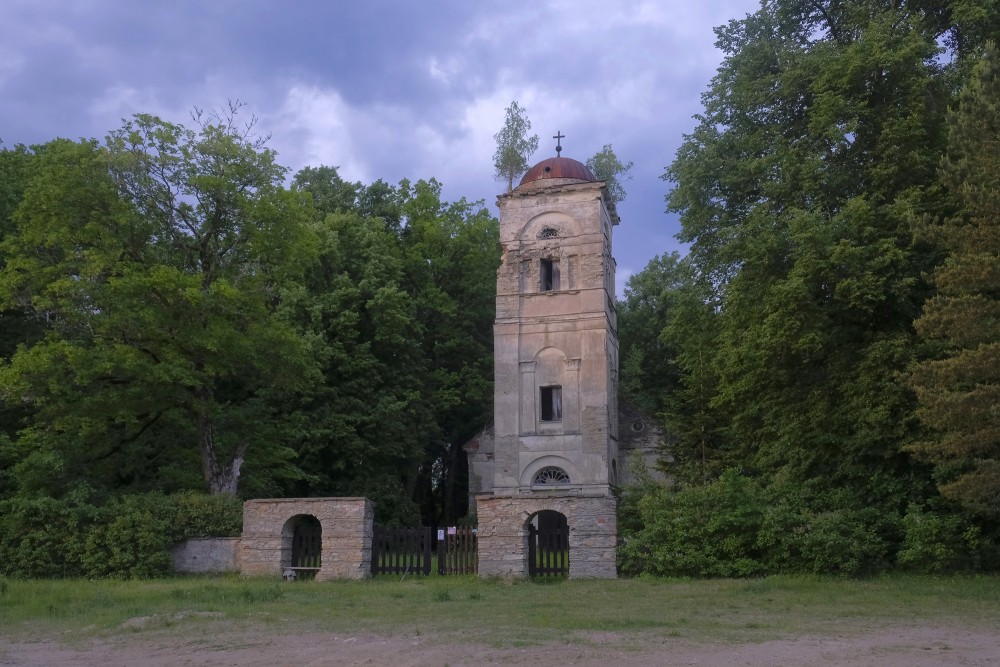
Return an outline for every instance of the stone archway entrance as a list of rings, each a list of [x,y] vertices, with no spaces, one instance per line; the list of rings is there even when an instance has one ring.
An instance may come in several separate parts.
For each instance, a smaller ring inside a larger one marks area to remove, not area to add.
[[[527,525],[528,535],[528,576],[533,577],[560,577],[569,575],[570,550],[569,543],[569,529],[566,516],[559,512],[551,510],[542,510],[530,518]]]
[[[250,500],[244,503],[243,533],[239,554],[241,572],[245,575],[267,575],[280,577],[291,567],[303,567],[319,581],[335,579],[360,579],[370,576],[374,506],[370,500],[363,498],[295,498]]]
[[[538,494],[530,496],[499,496],[484,494],[476,496],[478,514],[478,570],[481,577],[499,576],[510,577],[530,576],[529,566],[532,528],[540,529],[535,517],[548,510],[564,518],[568,529],[566,544],[568,576],[572,578],[583,577],[612,578],[616,576],[615,554],[616,538],[616,502],[614,496]]]

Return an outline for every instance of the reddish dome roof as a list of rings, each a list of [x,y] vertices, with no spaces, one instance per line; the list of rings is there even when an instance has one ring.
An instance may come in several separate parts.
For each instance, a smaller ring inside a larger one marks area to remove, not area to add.
[[[543,179],[573,179],[595,183],[597,179],[586,165],[570,158],[556,157],[543,160],[528,170],[521,180],[519,186]]]

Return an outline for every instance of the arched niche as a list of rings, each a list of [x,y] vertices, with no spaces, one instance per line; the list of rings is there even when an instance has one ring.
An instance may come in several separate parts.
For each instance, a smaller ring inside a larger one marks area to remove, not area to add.
[[[282,571],[294,573],[294,579],[314,579],[322,566],[322,524],[318,518],[310,514],[297,514],[286,521],[282,528],[282,550],[281,557]]]
[[[543,246],[557,247],[561,239],[571,238],[579,235],[581,231],[578,221],[565,213],[554,211],[547,211],[534,216],[524,224],[519,233],[519,240],[524,244],[531,244],[536,243]]]

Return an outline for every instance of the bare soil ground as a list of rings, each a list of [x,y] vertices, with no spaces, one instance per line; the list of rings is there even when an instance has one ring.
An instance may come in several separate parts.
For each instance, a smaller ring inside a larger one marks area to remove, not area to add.
[[[64,643],[50,638],[33,642],[0,640],[0,665],[40,667],[69,666],[121,667],[144,666],[258,666],[293,665],[297,667],[366,665],[395,667],[489,665],[573,665],[592,667],[611,665],[664,666],[698,665],[717,666],[791,666],[812,667],[839,665],[891,667],[991,666],[1000,664],[1000,629],[946,626],[917,623],[859,631],[855,627],[840,635],[835,628],[825,636],[806,636],[744,644],[707,644],[650,633],[576,633],[562,641],[522,647],[495,647],[488,636],[457,640],[452,636],[389,637],[334,634],[284,634],[268,627],[249,633],[243,631],[196,635],[125,633],[108,638]]]

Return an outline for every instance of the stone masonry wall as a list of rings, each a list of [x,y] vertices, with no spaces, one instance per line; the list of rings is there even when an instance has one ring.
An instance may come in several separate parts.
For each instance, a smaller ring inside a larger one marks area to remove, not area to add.
[[[239,571],[240,538],[189,538],[175,545],[171,550],[171,555],[174,571],[184,573],[203,573],[232,572]]]
[[[245,575],[268,575],[279,576],[291,563],[292,518],[302,515],[310,515],[319,520],[322,530],[321,568],[315,577],[317,581],[336,579],[362,579],[370,575],[374,509],[372,502],[365,498],[302,498],[286,499],[251,500],[244,503],[244,523],[240,558],[241,572]]]
[[[612,496],[534,495],[530,497],[484,495],[477,496],[479,576],[527,577],[527,557],[528,521],[535,514],[543,510],[553,510],[562,514],[568,519],[570,578],[613,578],[617,577],[615,556],[617,532],[616,499]]]

